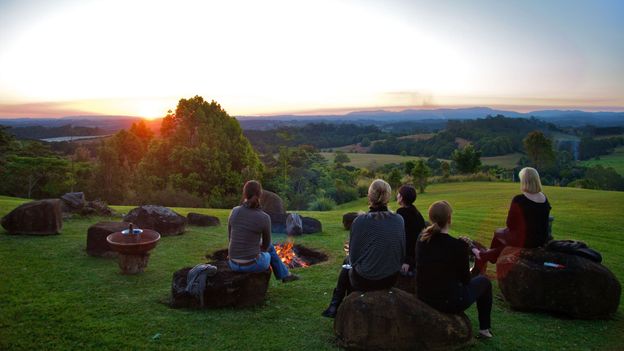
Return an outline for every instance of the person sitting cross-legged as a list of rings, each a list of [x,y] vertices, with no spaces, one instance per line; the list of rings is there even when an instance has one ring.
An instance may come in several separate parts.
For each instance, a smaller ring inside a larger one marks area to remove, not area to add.
[[[260,183],[251,179],[244,184],[242,204],[232,209],[228,221],[229,256],[228,261],[229,266],[233,271],[242,272],[260,272],[265,271],[271,266],[275,277],[283,282],[298,280],[299,276],[290,273],[276,252],[271,240],[271,221],[269,215],[261,210],[259,200],[262,190]]]

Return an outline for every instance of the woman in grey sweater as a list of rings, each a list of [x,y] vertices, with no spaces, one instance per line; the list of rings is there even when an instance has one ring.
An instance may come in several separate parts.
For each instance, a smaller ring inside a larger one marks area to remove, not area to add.
[[[228,262],[231,269],[238,272],[262,272],[271,267],[276,278],[288,282],[300,279],[297,275],[291,274],[277,254],[271,240],[271,221],[269,215],[262,211],[259,201],[262,190],[260,183],[251,179],[244,184],[242,204],[232,209],[228,222],[228,236],[229,242],[228,255]]]
[[[383,180],[377,179],[371,183],[368,192],[370,211],[357,217],[352,223],[349,241],[349,261],[344,265],[339,275],[337,286],[334,290],[330,305],[322,314],[327,317],[334,318],[339,305],[345,296],[352,291],[369,291],[386,289],[391,287],[395,284],[405,256],[405,231],[403,218],[399,215],[388,210],[387,205],[391,197],[391,189],[389,184]]]

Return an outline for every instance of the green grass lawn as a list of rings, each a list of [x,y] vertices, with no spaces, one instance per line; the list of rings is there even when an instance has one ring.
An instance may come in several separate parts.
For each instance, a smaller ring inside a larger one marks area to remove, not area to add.
[[[344,212],[367,209],[364,199],[340,206],[332,212],[302,212],[322,220],[324,232],[297,238],[299,243],[328,252],[330,261],[315,266],[295,270],[302,280],[285,285],[272,279],[265,306],[243,310],[175,310],[164,304],[169,295],[172,273],[179,268],[203,262],[206,253],[226,247],[226,229],[225,225],[209,228],[190,227],[184,235],[164,238],[154,250],[145,273],[133,276],[120,275],[116,260],[91,257],[85,254],[86,228],[104,218],[73,219],[65,221],[62,235],[42,237],[6,235],[0,228],[0,350],[142,349],[185,350],[334,350],[332,320],[321,317],[320,313],[327,306],[343,256],[342,245],[348,233],[342,229],[341,217]],[[493,340],[475,341],[470,350],[587,350],[622,349],[624,342],[624,306],[620,308],[614,319],[607,321],[588,321],[564,319],[541,313],[522,313],[509,310],[494,281]],[[583,240],[602,253],[605,263],[622,282],[624,276],[624,243],[622,238],[624,193],[567,188],[546,187],[545,191],[553,207],[555,237]],[[429,186],[426,194],[419,195],[416,205],[424,212],[433,200],[448,199],[454,207],[453,235],[465,234],[487,243],[494,228],[503,226],[509,201],[518,191],[518,183],[453,183]],[[24,200],[0,197],[0,215],[4,215]],[[218,216],[224,224],[230,210],[193,209],[199,212]],[[476,330],[476,310],[474,306],[467,310]],[[184,215],[191,209],[175,209]],[[130,207],[117,207],[122,213]]]
[[[501,156],[481,157],[482,165],[496,165],[502,168],[511,169],[515,168],[522,155],[523,154],[517,153],[510,154]]]
[[[600,156],[600,160],[593,159],[579,162],[583,165],[589,167],[597,165],[601,165],[604,167],[610,167],[614,168],[617,173],[624,176],[624,145],[615,149],[613,153],[606,155]]]

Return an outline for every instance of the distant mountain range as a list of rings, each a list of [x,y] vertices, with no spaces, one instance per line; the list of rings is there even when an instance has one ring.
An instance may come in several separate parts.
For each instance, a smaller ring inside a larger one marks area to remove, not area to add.
[[[452,109],[448,108],[432,109],[410,109],[396,112],[383,110],[369,111],[357,111],[342,115],[320,115],[308,116],[290,115],[268,116],[242,116],[237,118],[245,124],[250,121],[265,122],[278,121],[282,122],[289,121],[342,121],[346,122],[371,121],[390,123],[394,122],[417,121],[473,119],[483,118],[489,115],[501,115],[514,118],[528,118],[533,117],[563,126],[574,126],[590,124],[595,125],[624,125],[624,112],[589,112],[578,110],[542,110],[525,113],[505,110],[499,110],[486,107],[473,107]]]
[[[580,126],[589,124],[599,126],[624,126],[624,112],[589,112],[578,110],[543,110],[524,113],[513,111],[493,109],[486,107],[474,107],[470,108],[411,109],[395,112],[382,110],[370,111],[357,111],[342,115],[287,115],[265,116],[240,116],[236,117],[240,122],[243,129],[269,129],[284,125],[300,125],[312,122],[373,124],[380,125],[399,122],[437,121],[437,123],[447,120],[476,119],[498,114],[514,118],[528,118],[533,117],[562,126]],[[141,119],[140,117],[124,116],[71,116],[60,118],[10,118],[0,119],[0,125],[5,125],[13,127],[28,127],[32,126],[55,127],[68,125],[84,127],[98,128],[107,133],[129,128],[131,124]],[[159,130],[161,119],[146,121],[153,130]]]

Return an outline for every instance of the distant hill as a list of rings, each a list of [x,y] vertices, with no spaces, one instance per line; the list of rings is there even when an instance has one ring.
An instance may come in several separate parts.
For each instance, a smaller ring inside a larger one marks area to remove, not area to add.
[[[384,125],[388,123],[422,121],[429,122],[444,120],[467,120],[481,118],[491,115],[501,115],[514,118],[528,118],[533,117],[562,126],[581,126],[589,124],[599,126],[624,126],[624,112],[590,112],[575,110],[546,110],[523,113],[506,110],[499,110],[486,107],[471,107],[473,108],[441,109],[410,109],[396,112],[383,110],[369,111],[357,111],[342,115],[311,115],[243,116],[237,117],[244,129],[264,129],[279,126],[314,122],[335,122]]]

